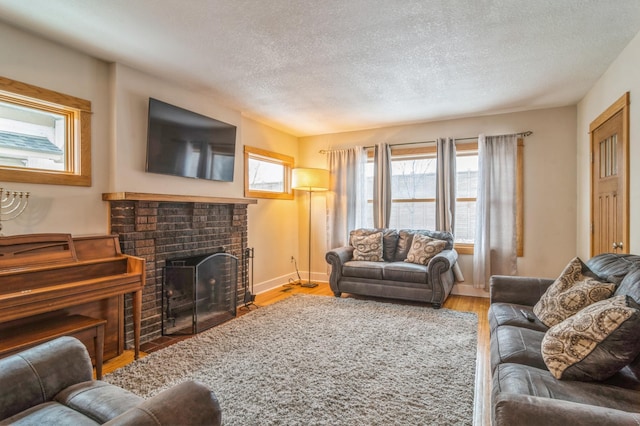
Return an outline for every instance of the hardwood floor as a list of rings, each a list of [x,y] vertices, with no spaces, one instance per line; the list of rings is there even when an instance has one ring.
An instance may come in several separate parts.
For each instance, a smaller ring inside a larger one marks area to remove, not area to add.
[[[477,426],[490,425],[490,373],[489,362],[490,358],[489,345],[489,327],[487,313],[489,306],[489,299],[465,296],[450,295],[442,307],[458,311],[475,312],[478,316],[478,339],[476,369],[476,376],[473,424]],[[287,291],[283,291],[283,287],[276,288],[256,296],[255,305],[248,309],[238,308],[238,317],[262,306],[266,306],[282,300],[294,294],[300,293],[334,297],[327,283],[320,283],[316,288],[304,288],[297,285],[291,286]],[[133,362],[133,351],[126,351],[122,355],[106,362],[103,367],[103,373],[106,374]],[[143,346],[142,357],[147,354],[143,351],[151,352],[171,344],[181,339],[162,338],[157,342],[152,342]],[[431,310],[430,304],[398,301],[387,299],[376,299],[384,302],[417,305],[422,305]],[[364,298],[359,296],[343,294],[343,297]]]

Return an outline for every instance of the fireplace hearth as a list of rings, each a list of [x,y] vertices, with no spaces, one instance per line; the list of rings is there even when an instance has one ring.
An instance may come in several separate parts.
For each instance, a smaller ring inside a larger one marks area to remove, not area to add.
[[[196,334],[207,329],[224,322],[236,316],[236,302],[238,267],[238,258],[230,254],[222,252],[210,255],[168,260],[164,269],[162,335],[185,335]]]

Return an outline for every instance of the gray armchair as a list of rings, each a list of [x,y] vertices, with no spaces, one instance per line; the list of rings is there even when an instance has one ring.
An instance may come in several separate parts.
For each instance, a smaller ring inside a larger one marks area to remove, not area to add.
[[[215,395],[203,384],[193,381],[184,382],[146,400],[128,391],[102,381],[92,380],[92,364],[86,349],[80,341],[72,337],[62,337],[0,360],[0,425],[41,425],[45,424],[68,425],[171,425],[178,424],[221,425],[221,410]]]

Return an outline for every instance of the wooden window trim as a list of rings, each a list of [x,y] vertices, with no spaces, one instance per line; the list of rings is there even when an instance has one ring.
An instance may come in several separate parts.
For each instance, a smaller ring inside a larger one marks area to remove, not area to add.
[[[66,148],[65,153],[70,170],[62,171],[57,171],[29,168],[28,169],[8,166],[0,166],[0,181],[7,181],[40,184],[47,184],[81,186],[92,186],[91,151],[91,102],[86,100],[10,79],[0,76],[0,99],[16,104],[39,110],[52,111],[66,116]]]
[[[294,196],[291,186],[291,171],[294,165],[294,161],[293,157],[246,145],[244,147],[244,197],[271,199],[281,199],[292,200]],[[275,163],[283,165],[285,169],[284,174],[284,192],[276,192],[253,190],[249,188],[249,179],[248,172],[249,159],[252,157],[261,157],[268,161],[270,160]]]

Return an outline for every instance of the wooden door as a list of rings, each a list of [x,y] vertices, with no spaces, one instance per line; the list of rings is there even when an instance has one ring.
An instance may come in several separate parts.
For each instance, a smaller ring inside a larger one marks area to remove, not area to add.
[[[629,92],[623,96],[591,123],[590,129],[591,137],[591,158],[592,162],[591,173],[592,192],[591,197],[591,256],[606,252],[623,253],[628,253],[629,227],[628,192],[628,164],[629,117],[628,112]]]

